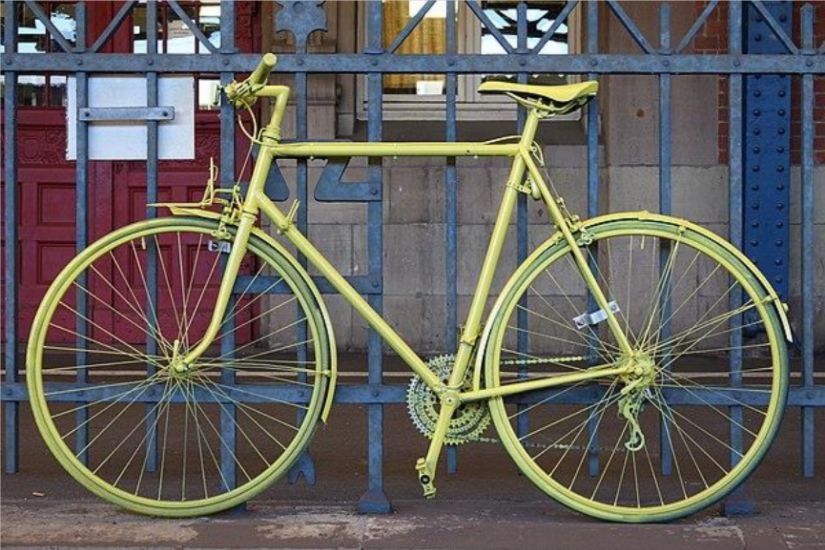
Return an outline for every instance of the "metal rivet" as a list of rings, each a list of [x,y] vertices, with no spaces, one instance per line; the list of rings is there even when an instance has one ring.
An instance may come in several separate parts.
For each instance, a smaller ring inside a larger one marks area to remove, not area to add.
[[[222,62],[224,64],[222,65],[228,66],[230,63],[230,59],[228,58],[224,58]]]
[[[781,247],[784,243],[784,241],[780,239],[778,239],[775,242],[775,244],[777,247]]]
[[[784,203],[780,203],[782,202],[779,203],[778,202],[776,206],[777,210],[783,210],[784,208]]]
[[[807,60],[806,62],[806,66],[808,67],[812,67],[814,64],[813,60]]]
[[[753,246],[758,246],[759,242],[758,240],[754,239],[755,240],[751,240],[750,243]]]
[[[777,129],[777,134],[782,135],[785,133],[785,129],[781,127]]]
[[[526,66],[527,62],[527,60],[522,58],[522,59],[519,60],[519,66]]]
[[[448,66],[454,66],[455,64],[455,59],[453,58],[448,58],[447,62]]]
[[[783,281],[783,277],[779,276],[776,276],[775,278],[775,282],[778,283],[782,283]]]
[[[733,64],[735,67],[739,67],[741,65],[741,61],[739,59],[735,59],[733,62]]]
[[[785,167],[783,166],[785,165],[777,165],[776,170],[778,172],[784,172]]]
[[[591,60],[590,65],[595,67],[596,66],[598,65],[598,61],[596,59],[592,59],[594,60]]]
[[[756,34],[758,35],[755,35],[754,39],[756,42],[760,42],[762,39],[762,35],[760,34]]]
[[[167,117],[168,115],[168,111],[162,111],[162,116]]]
[[[779,266],[783,265],[783,260],[778,258],[774,261],[775,265]]]
[[[775,225],[776,225],[777,228],[782,228],[784,227],[784,223],[781,221],[777,221]]]
[[[777,112],[778,115],[782,117],[785,116],[786,113],[784,109],[779,109]]]
[[[781,183],[776,186],[777,190],[781,191],[785,189],[785,185]]]
[[[779,19],[780,22],[783,22],[787,21],[787,16],[784,14],[780,14]]]
[[[7,65],[11,65],[13,64],[13,60],[7,60]]]
[[[752,209],[754,210],[758,210],[759,208],[759,203],[753,203],[751,206]]]
[[[752,171],[754,172],[758,172],[760,171],[760,167],[759,165],[756,165],[752,166]]]
[[[373,188],[372,190],[371,188],[371,194],[375,196],[376,195],[378,195],[378,191],[379,192],[377,188]]]
[[[375,389],[373,389],[372,392],[372,396],[377,398],[378,396],[379,398],[379,390]]]
[[[754,221],[751,223],[751,227],[754,228],[758,228],[760,224],[759,223],[758,221]]]
[[[759,128],[755,128],[752,133],[754,134],[752,135],[759,135],[761,134],[761,130]]]
[[[147,61],[147,65],[151,66],[154,65],[154,59],[148,59]]]
[[[779,153],[784,153],[785,149],[784,146],[777,146],[776,151]]]
[[[751,186],[751,189],[754,191],[758,191],[759,189],[759,185],[755,184]]]
[[[372,281],[372,287],[377,288],[378,288],[379,284],[380,283],[376,280],[374,281]]]
[[[664,59],[663,64],[665,67],[669,67],[670,66],[670,62],[669,60],[665,60]]]
[[[761,111],[758,109],[754,109],[753,111],[753,115],[757,117],[759,117],[761,115]]]
[[[761,148],[757,146],[754,146],[752,149],[753,153],[758,154],[761,152]]]
[[[760,97],[761,95],[761,91],[759,90],[755,90],[753,94],[755,98],[756,97]]]
[[[780,89],[778,92],[778,96],[781,97],[785,97],[786,93],[787,92],[783,89]]]
[[[304,60],[303,58],[299,58],[297,61],[297,65],[302,66],[304,65]]]
[[[83,64],[83,60],[81,59],[77,59],[76,65],[77,64],[78,66],[82,66]]]
[[[373,59],[371,63],[373,66],[377,66],[378,64],[378,59]]]

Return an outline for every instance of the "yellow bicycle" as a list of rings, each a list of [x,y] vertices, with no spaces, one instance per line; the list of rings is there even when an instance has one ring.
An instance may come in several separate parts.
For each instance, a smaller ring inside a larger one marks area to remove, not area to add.
[[[548,495],[583,513],[613,521],[664,521],[690,514],[726,496],[756,467],[776,434],[787,395],[789,330],[784,305],[763,275],[739,250],[718,236],[685,220],[643,212],[625,212],[584,221],[569,212],[543,172],[544,158],[534,138],[540,120],[581,107],[598,92],[597,81],[550,87],[486,81],[480,91],[507,94],[530,112],[520,137],[480,143],[283,143],[279,132],[290,89],[266,83],[276,56],[267,54],[250,78],[223,88],[234,106],[250,108],[260,96],[273,99],[272,120],[252,137],[261,146],[248,189],[215,189],[213,174],[201,202],[165,204],[173,216],[144,220],[105,235],[72,260],[55,279],[38,310],[27,348],[27,382],[36,423],[52,453],[76,480],[101,497],[136,512],[162,516],[193,516],[225,510],[254,497],[287,472],[305,449],[319,420],[327,420],[336,384],[336,348],[328,311],[311,277],[281,242],[287,241],[335,288],[415,373],[408,392],[413,420],[432,441],[415,468],[425,496],[434,496],[436,468],[443,445],[479,440],[492,419],[501,441],[523,473]],[[456,355],[427,361],[419,357],[295,226],[297,202],[285,214],[263,193],[265,179],[276,157],[503,156],[513,160]],[[543,203],[557,230],[512,275],[483,323],[482,318],[513,210],[520,193]],[[265,232],[255,224],[262,213],[275,231]]]

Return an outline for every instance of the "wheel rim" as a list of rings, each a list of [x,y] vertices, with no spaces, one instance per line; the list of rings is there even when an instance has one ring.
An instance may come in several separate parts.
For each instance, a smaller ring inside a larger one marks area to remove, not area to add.
[[[719,499],[741,481],[760,460],[776,431],[786,392],[786,356],[773,306],[762,301],[765,291],[735,258],[705,236],[667,224],[623,222],[592,229],[596,244],[583,248],[589,260],[602,267],[595,275],[609,299],[619,305],[618,317],[639,355],[631,360],[621,354],[603,322],[576,330],[573,319],[587,310],[583,282],[575,299],[565,292],[577,274],[563,242],[547,249],[531,266],[516,273],[497,307],[486,358],[488,385],[514,382],[526,376],[544,376],[580,369],[595,364],[650,361],[656,366],[654,379],[637,390],[642,409],[629,417],[617,414],[630,405],[620,392],[639,378],[585,383],[533,396],[520,405],[505,404],[501,399],[491,401],[492,414],[504,443],[523,471],[545,492],[577,510],[606,519],[633,521],[665,520],[688,514]],[[728,318],[742,317],[741,326],[755,334],[740,348],[745,356],[738,393],[722,388],[728,384],[727,360],[730,353]],[[731,416],[742,440],[740,455],[727,440]],[[646,441],[637,452],[628,449],[636,421]],[[672,332],[664,336],[655,328],[668,321]],[[528,333],[517,325],[519,317],[529,319]],[[730,305],[730,296],[742,295],[741,306]],[[636,296],[645,297],[643,307],[633,303]],[[663,308],[669,291],[672,306]],[[669,462],[671,475],[662,475]],[[597,342],[592,352],[587,342]],[[518,299],[527,291],[527,302]],[[652,288],[646,295],[638,288]],[[551,364],[538,362],[551,357]],[[664,239],[670,247],[658,246]]]
[[[29,349],[29,384],[36,421],[50,449],[71,474],[94,493],[135,511],[164,515],[193,515],[226,509],[254,496],[283,474],[304,448],[316,423],[327,382],[326,337],[317,307],[290,264],[255,238],[250,241],[235,302],[231,302],[218,335],[241,342],[233,346],[209,349],[190,372],[180,373],[169,366],[196,343],[205,327],[222,273],[222,253],[208,251],[213,222],[159,221],[141,223],[115,232],[96,243],[64,269],[46,295],[35,322]],[[80,380],[93,385],[91,404],[67,401],[78,394],[64,384]],[[157,256],[157,293],[153,298],[144,291],[149,284],[147,259],[153,249],[162,251]],[[84,296],[89,306],[84,319],[89,335],[83,339],[73,319],[78,310],[75,294]],[[80,356],[73,339],[83,341],[88,349]],[[227,440],[228,426],[234,426],[235,441]],[[260,290],[280,290],[280,294],[251,293]]]

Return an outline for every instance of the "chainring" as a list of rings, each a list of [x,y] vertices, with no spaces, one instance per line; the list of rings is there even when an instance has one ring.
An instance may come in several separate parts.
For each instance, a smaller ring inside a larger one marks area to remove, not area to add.
[[[485,402],[478,401],[461,404],[452,417],[445,438],[447,444],[456,445],[478,440],[491,422],[491,416]],[[408,412],[412,421],[419,431],[427,437],[432,438],[439,415],[439,398],[424,382],[417,374],[411,379],[407,392]],[[443,355],[431,359],[427,364],[430,370],[446,384],[453,368],[454,356],[450,355]],[[472,370],[467,368],[463,388],[468,390],[471,386]]]

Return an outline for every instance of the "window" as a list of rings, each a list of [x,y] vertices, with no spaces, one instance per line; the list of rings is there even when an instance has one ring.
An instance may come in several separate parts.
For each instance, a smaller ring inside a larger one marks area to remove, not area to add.
[[[444,117],[445,74],[391,74],[384,76],[384,115],[386,120],[417,120],[440,119]],[[513,119],[517,108],[512,100],[501,96],[483,96],[477,92],[478,86],[488,78],[502,80],[512,75],[478,75],[458,75],[457,100],[458,117],[463,120]],[[423,19],[395,52],[399,54],[442,54],[446,52],[446,2],[439,0],[430,9]],[[506,53],[503,47],[464,3],[459,3],[457,12],[458,52],[490,55]],[[564,7],[565,1],[527,1],[527,46],[532,48],[536,46]],[[425,4],[424,0],[384,1],[383,34],[384,47],[388,47],[407,23]],[[480,2],[483,12],[500,33],[513,47],[517,46],[517,1],[489,0]],[[540,55],[566,54],[578,51],[578,18],[575,10],[542,48]],[[529,82],[537,84],[559,84],[569,82],[572,78],[557,74],[534,74],[529,76]],[[364,77],[359,77],[359,118],[366,119],[366,89]],[[359,34],[362,38],[362,48],[366,41],[366,10],[362,9],[359,18]],[[578,113],[559,118],[578,119]]]
[[[65,75],[51,74],[26,74],[18,76],[17,99],[19,105],[30,106],[64,106],[66,101],[66,87],[67,79]],[[5,33],[5,18],[10,15],[17,19],[17,53],[40,53],[44,54],[63,51],[47,30],[45,26],[24,3],[13,3],[14,14],[6,14],[4,3],[3,20]],[[39,2],[44,12],[49,14],[50,21],[71,46],[75,46],[76,32],[75,7],[74,3],[56,2]],[[4,53],[4,46],[0,46],[0,53]]]
[[[157,53],[162,54],[210,54],[209,49],[198,40],[186,24],[167,3],[157,3]],[[221,17],[219,0],[179,1],[180,6],[198,27],[214,47],[219,48],[221,44],[220,23]],[[147,53],[146,6],[137,6],[132,13],[132,53]],[[196,75],[199,109],[211,109],[214,86],[220,82],[216,75]]]

